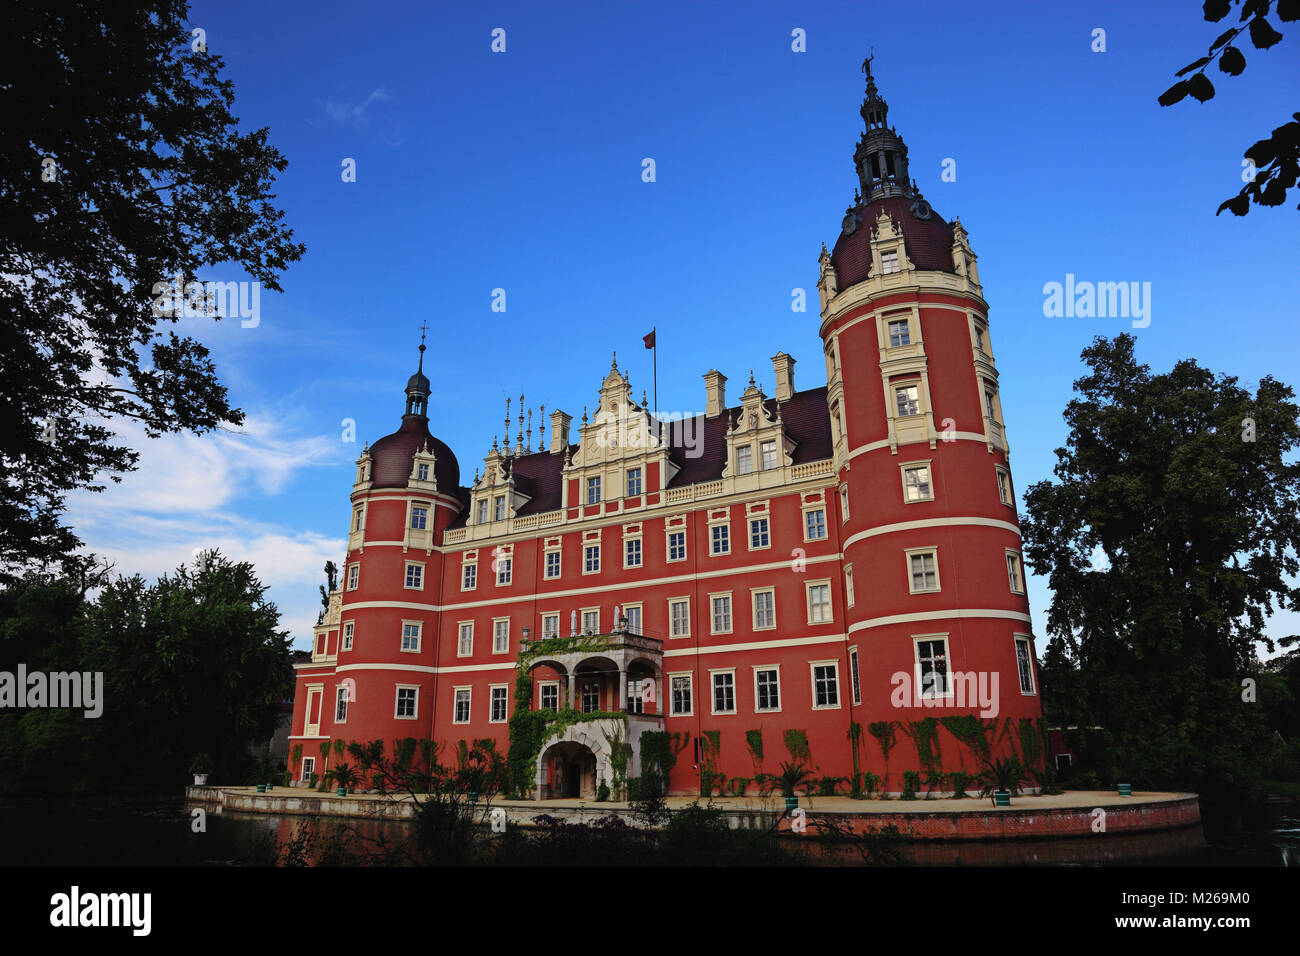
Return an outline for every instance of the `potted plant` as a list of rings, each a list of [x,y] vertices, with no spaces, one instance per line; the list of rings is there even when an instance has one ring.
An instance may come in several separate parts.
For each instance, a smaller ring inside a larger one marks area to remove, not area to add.
[[[798,806],[798,798],[795,793],[795,788],[811,776],[811,771],[801,762],[784,761],[781,765],[781,772],[775,775],[775,780],[780,788],[785,801],[786,810],[792,810]]]
[[[989,762],[980,776],[984,786],[981,796],[992,795],[995,807],[1009,807],[1012,791],[1018,792],[1019,786],[1025,778],[1025,771],[1017,759],[1013,757]]]
[[[350,788],[354,788],[359,779],[355,769],[345,763],[341,763],[327,772],[327,777],[331,778],[337,787],[337,795],[341,797],[347,795]]]
[[[212,763],[211,757],[205,753],[199,753],[193,759],[189,771],[194,775],[194,786],[206,786]]]

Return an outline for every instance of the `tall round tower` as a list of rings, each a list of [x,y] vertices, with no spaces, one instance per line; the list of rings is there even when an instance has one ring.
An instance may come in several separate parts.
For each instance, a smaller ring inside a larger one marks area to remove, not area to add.
[[[846,212],[833,252],[821,251],[819,287],[835,467],[838,472],[850,660],[861,670],[861,701],[854,701],[854,720],[860,724],[974,714],[1003,721],[1041,717],[1017,516],[987,308],[967,234],[958,220],[944,221],[908,179],[907,147],[887,121],[888,106],[876,87],[868,58],[862,115],[866,126],[855,153],[860,192]],[[925,769],[925,759],[901,733],[886,788],[897,791],[902,770]],[[961,768],[955,754],[944,769]],[[975,772],[969,753],[962,762]]]
[[[346,564],[342,570],[341,632],[334,682],[325,701],[334,720],[323,722],[337,739],[364,741],[432,737],[440,594],[443,579],[442,558],[434,539],[462,511],[459,465],[451,449],[429,432],[427,410],[431,384],[421,369],[425,345],[421,342],[419,367],[405,387],[406,403],[399,429],[362,451],[351,496],[352,511]],[[340,706],[338,696],[353,696],[347,707]]]

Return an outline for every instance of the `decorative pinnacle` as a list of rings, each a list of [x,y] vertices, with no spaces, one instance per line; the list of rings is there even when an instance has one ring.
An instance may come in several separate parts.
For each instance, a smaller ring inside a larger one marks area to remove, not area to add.
[[[617,371],[618,367],[617,366],[616,351],[611,352],[613,356],[612,363],[612,370]]]
[[[425,343],[425,339],[427,328],[427,324],[423,324],[420,326],[421,334],[421,342],[419,348],[419,353],[420,353],[417,371],[418,373],[422,373],[422,365],[423,355],[426,349]]]

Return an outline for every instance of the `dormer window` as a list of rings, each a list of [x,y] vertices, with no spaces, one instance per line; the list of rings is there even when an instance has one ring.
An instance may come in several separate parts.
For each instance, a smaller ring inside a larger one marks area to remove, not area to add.
[[[506,516],[506,501],[505,496],[496,496],[494,502],[495,520],[504,520]]]
[[[752,450],[752,446],[748,445],[737,447],[737,475],[745,475],[753,472]]]
[[[482,499],[477,504],[477,511],[476,524],[486,524],[488,520],[488,503],[487,499]]]
[[[598,504],[601,500],[601,478],[598,476],[587,479],[587,485],[586,504]]]
[[[881,252],[882,274],[896,273],[900,271],[899,260],[899,255],[897,251]]]
[[[416,468],[416,479],[419,481],[429,481],[429,466],[426,464],[418,464]]]
[[[762,442],[761,446],[762,466],[762,470],[768,470],[776,468],[778,464],[777,457],[776,442],[772,440]]]

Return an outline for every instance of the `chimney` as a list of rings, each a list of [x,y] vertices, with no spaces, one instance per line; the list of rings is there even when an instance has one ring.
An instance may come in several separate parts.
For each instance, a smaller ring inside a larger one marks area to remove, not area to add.
[[[553,454],[559,453],[569,446],[569,437],[571,416],[558,409],[551,414],[551,435],[549,451]]]
[[[772,359],[775,375],[776,387],[775,398],[782,402],[788,401],[794,393],[793,370],[796,360],[783,352],[778,352]]]
[[[703,376],[706,382],[706,418],[712,418],[722,415],[725,409],[725,389],[726,377],[719,372],[712,369]]]

